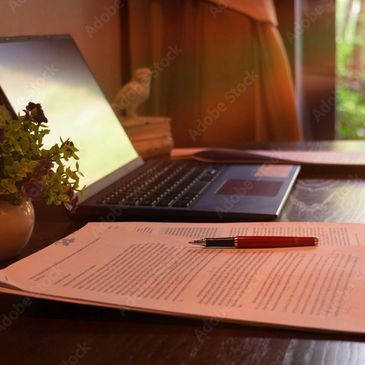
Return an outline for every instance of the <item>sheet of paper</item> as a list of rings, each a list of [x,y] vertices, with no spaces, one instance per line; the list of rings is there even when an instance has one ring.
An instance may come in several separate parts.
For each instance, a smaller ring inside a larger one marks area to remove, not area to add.
[[[8,281],[8,279],[6,273],[0,270],[0,284],[1,282],[4,286]]]
[[[346,246],[353,245],[358,246],[365,245],[365,225],[361,224],[343,223],[300,222],[268,222],[246,223],[183,223],[141,222],[120,222],[116,223],[100,222],[95,222],[90,225],[90,229],[94,235],[98,236],[102,235],[104,231],[110,227],[116,226],[120,229],[143,233],[155,234],[159,235],[192,238],[196,239],[210,237],[227,237],[245,235],[256,235],[311,236],[318,237],[320,246]]]
[[[264,157],[266,162],[273,164],[278,162],[278,160],[284,160],[287,162],[295,164],[314,164],[340,166],[365,166],[365,152],[357,151],[358,152],[321,151],[317,151],[279,150],[239,150],[219,148],[214,149],[210,148],[176,148],[171,151],[171,159],[182,159],[192,157],[197,154],[203,153],[200,157],[208,157],[205,159],[213,161],[222,159],[232,162],[243,163],[249,158],[249,154]],[[210,160],[208,156],[212,156]],[[208,151],[209,153],[205,155]]]
[[[365,270],[365,250],[363,246],[327,246],[266,250],[234,250],[208,249],[188,246],[186,238],[142,233],[125,230],[121,224],[112,224],[100,235],[94,235],[92,222],[81,230],[25,259],[3,270],[11,282],[23,290],[66,299],[111,305],[123,308],[162,313],[258,324],[365,333],[365,310],[363,306]]]
[[[249,152],[261,155],[267,157],[271,159],[283,159],[292,162],[315,164],[334,165],[365,165],[365,152],[349,152],[327,151],[295,151],[293,150],[283,151],[252,150],[247,152]]]

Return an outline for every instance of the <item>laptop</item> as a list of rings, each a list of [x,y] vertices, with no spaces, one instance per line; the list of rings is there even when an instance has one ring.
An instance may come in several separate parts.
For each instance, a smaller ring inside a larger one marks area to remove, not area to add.
[[[171,161],[167,158],[144,161],[138,154],[96,81],[72,38],[67,35],[48,36],[39,36],[0,38],[0,87],[15,112],[22,111],[29,101],[41,104],[48,119],[51,132],[46,138],[46,147],[59,142],[59,137],[70,138],[79,149],[80,168],[84,175],[80,182],[80,186],[86,185],[83,199],[76,212],[76,217],[87,220],[106,221],[129,220],[183,220],[187,221],[228,220],[272,220],[279,215],[301,167],[292,165],[271,166],[267,165],[240,165],[206,164],[195,161]]]

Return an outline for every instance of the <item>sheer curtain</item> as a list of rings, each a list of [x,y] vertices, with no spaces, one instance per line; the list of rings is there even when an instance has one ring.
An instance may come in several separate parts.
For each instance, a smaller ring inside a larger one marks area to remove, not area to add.
[[[274,7],[271,0],[243,0],[217,1],[189,0],[174,2],[167,0],[132,0],[130,4],[131,42],[131,64],[133,69],[143,66],[149,66],[153,68],[152,95],[144,113],[171,116],[174,138],[177,146],[211,146],[240,147],[244,141],[261,141],[300,140],[301,136],[295,104],[294,91],[290,68],[278,30]]]

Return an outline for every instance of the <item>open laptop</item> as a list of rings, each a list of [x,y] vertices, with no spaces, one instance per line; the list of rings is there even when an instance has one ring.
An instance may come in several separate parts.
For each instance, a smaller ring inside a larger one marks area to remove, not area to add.
[[[152,220],[156,219],[197,220],[270,220],[278,216],[299,172],[299,166],[235,165],[209,165],[192,161],[170,161],[166,159],[143,161],[136,151],[93,76],[72,38],[66,35],[0,38],[0,85],[15,112],[22,111],[29,101],[41,103],[49,122],[51,133],[46,138],[46,147],[59,142],[59,137],[70,138],[79,149],[80,167],[84,175],[80,182],[81,186],[86,185],[85,195],[75,215],[88,220],[122,220],[133,219]]]

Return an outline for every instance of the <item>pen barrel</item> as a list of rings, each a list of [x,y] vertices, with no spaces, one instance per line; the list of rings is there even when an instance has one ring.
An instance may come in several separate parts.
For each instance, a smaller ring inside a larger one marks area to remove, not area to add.
[[[266,248],[289,247],[315,246],[318,244],[318,239],[315,237],[300,237],[278,236],[245,236],[241,237],[235,237],[235,247],[240,248]]]
[[[232,248],[236,247],[235,242],[236,244],[236,238],[232,237],[224,237],[220,238],[207,238],[205,239],[205,243],[206,247],[211,247]]]

